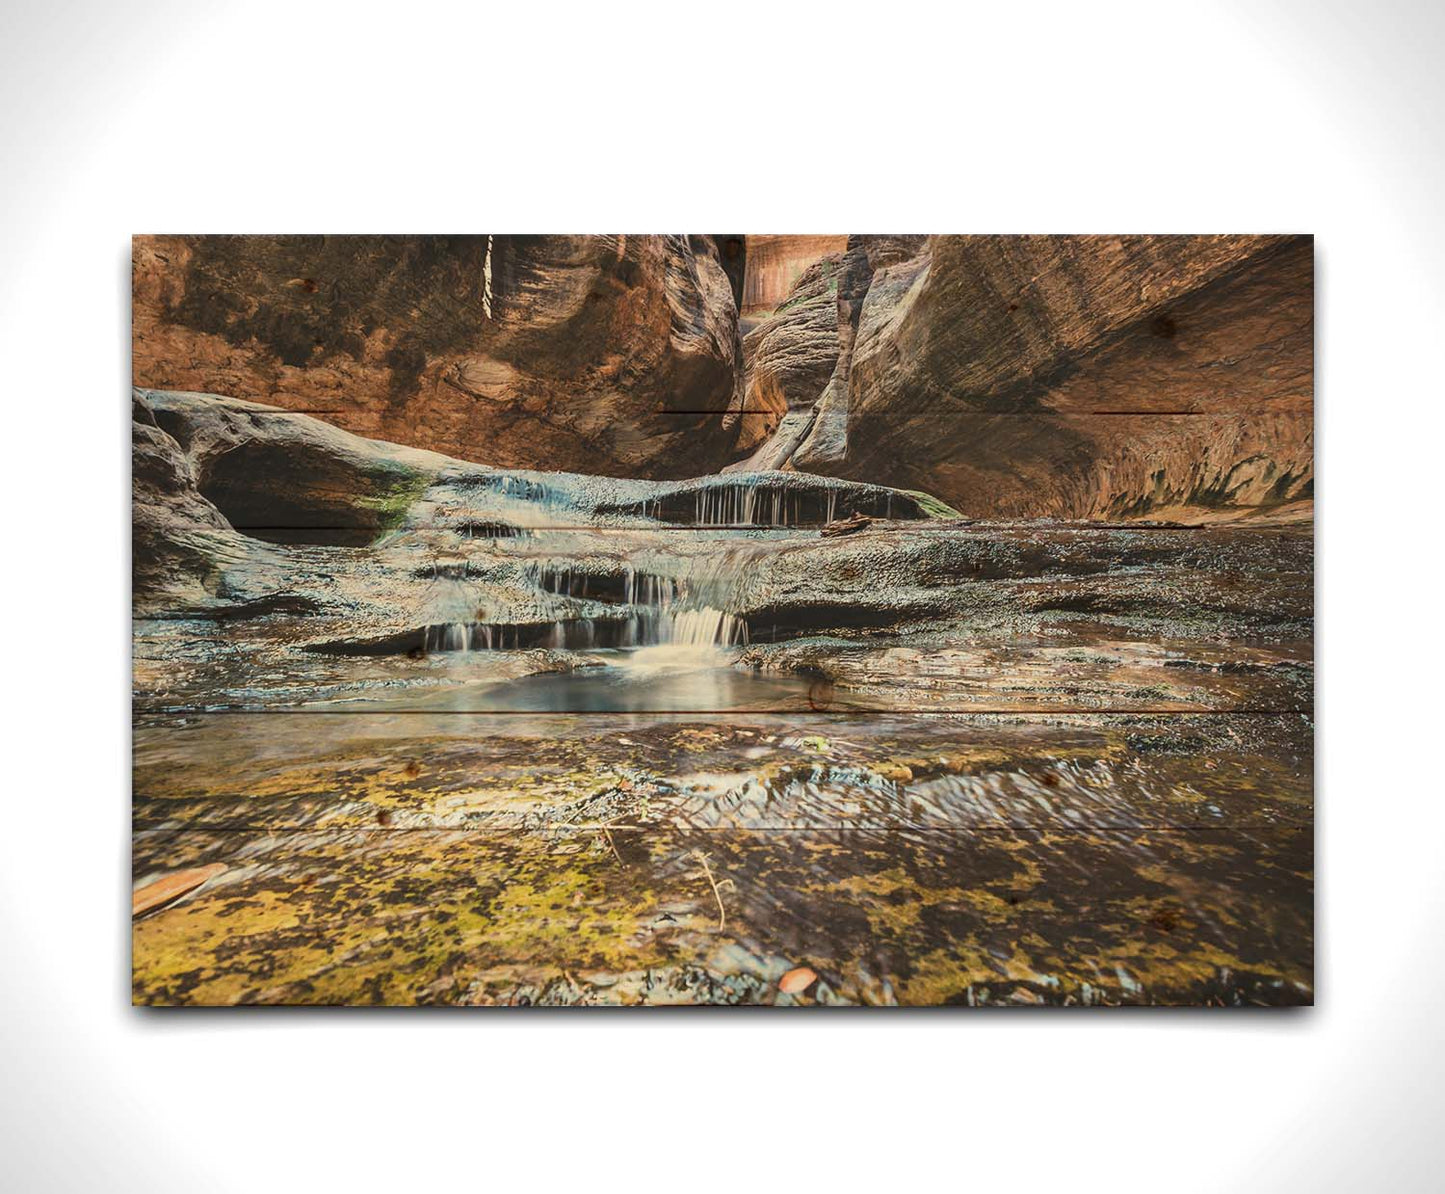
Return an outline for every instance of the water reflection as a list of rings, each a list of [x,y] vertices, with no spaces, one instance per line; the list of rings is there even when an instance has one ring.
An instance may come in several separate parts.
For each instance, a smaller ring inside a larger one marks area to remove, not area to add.
[[[791,674],[766,674],[732,666],[730,653],[708,647],[657,646],[631,651],[597,651],[593,656],[609,660],[605,665],[564,672],[536,674],[499,682],[465,684],[449,690],[431,691],[410,700],[443,711],[593,713],[760,711],[794,710],[808,707],[810,680]]]

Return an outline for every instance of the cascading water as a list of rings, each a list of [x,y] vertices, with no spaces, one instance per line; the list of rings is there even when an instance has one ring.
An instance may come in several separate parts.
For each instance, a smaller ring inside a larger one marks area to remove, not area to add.
[[[574,523],[577,513],[569,494],[552,486],[539,477],[496,472],[484,472],[449,478],[439,491],[445,494],[448,504],[454,503],[466,512],[460,520],[450,525],[464,538],[481,539],[528,538],[538,529]]]
[[[795,475],[760,474],[722,481],[711,481],[686,490],[665,493],[628,505],[617,507],[615,511],[665,523],[726,529],[763,527],[784,528],[825,525],[845,516],[860,514],[882,519],[917,519],[925,516],[913,498],[883,487],[857,484],[847,486],[815,480],[806,482],[797,480]]]
[[[816,520],[817,516],[804,509],[804,495],[796,491],[750,482],[700,488],[695,496],[694,525],[718,527],[764,525],[773,526],[793,526]],[[831,522],[835,518],[837,493],[830,489],[823,498],[822,521]]]
[[[628,568],[618,576],[603,575],[552,561],[538,561],[526,566],[526,578],[541,591],[577,600],[618,605],[617,616],[575,618],[525,626],[469,622],[435,624],[425,630],[425,649],[429,652],[461,652],[523,649],[533,647],[560,650],[651,649],[650,662],[659,662],[665,654],[696,659],[748,641],[747,621],[738,616],[692,598],[689,585],[681,580]],[[715,591],[715,583],[700,587]]]
[[[544,537],[556,558],[520,561],[523,583],[537,594],[542,619],[530,622],[445,622],[426,627],[423,644],[428,653],[539,649],[564,651],[621,650],[650,659],[718,656],[720,651],[749,642],[749,626],[738,611],[758,604],[744,600],[761,556],[777,550],[776,540],[759,529],[825,525],[847,515],[911,519],[925,516],[910,497],[883,487],[777,473],[742,474],[697,480],[667,489],[659,483],[641,500],[617,501],[598,479],[484,473],[451,480],[456,503],[469,516],[451,525],[462,537],[535,542]],[[578,535],[578,518],[620,518],[745,532],[732,536],[706,536],[688,542],[684,550],[646,549],[663,563],[659,572],[619,561],[609,567],[595,552],[596,539]],[[475,610],[478,603],[460,589],[447,604]],[[572,608],[557,618],[552,598],[564,598]],[[579,539],[576,556],[568,557],[571,541]]]

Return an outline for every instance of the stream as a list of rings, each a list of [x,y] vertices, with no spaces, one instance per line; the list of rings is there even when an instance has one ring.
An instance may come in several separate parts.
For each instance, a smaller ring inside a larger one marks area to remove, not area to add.
[[[365,546],[292,536],[232,546],[211,604],[136,620],[135,873],[142,886],[178,869],[207,868],[204,888],[136,921],[136,989],[157,1002],[774,1002],[782,976],[804,966],[817,976],[807,1000],[846,1003],[1298,1002],[1309,998],[1310,725],[1305,540],[1282,533],[971,522],[927,515],[909,494],[829,479],[770,473],[665,483],[456,469],[435,478],[401,524]]]

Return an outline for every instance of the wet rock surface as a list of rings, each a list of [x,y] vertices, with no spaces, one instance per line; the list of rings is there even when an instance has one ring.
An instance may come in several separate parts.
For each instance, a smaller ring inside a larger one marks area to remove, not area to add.
[[[357,437],[292,412],[202,395],[139,391],[136,402],[135,843],[135,999],[147,1003],[1296,1003],[1312,999],[1312,538],[1298,523],[1162,524],[965,520],[932,495],[786,470],[650,481],[491,468]],[[823,532],[856,517],[853,534]]]
[[[454,718],[349,729],[279,728],[271,714],[260,737],[222,716],[140,734],[137,880],[220,859],[227,871],[136,926],[136,995],[147,1002],[608,1003],[1296,1003],[1310,1000],[1310,851],[1307,720],[1183,722],[1143,718],[966,721],[919,726],[822,718],[628,719],[606,734],[556,718],[528,728],[460,726]],[[803,997],[780,989],[779,979],[802,963],[822,980]],[[208,765],[180,738],[213,748]]]

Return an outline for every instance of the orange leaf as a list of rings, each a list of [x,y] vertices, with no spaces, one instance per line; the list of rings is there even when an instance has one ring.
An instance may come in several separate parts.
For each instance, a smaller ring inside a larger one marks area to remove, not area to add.
[[[229,869],[225,864],[218,863],[172,873],[132,891],[132,916],[137,916],[161,906],[198,887],[210,879]]]

